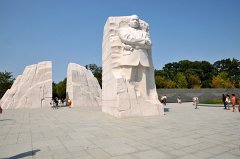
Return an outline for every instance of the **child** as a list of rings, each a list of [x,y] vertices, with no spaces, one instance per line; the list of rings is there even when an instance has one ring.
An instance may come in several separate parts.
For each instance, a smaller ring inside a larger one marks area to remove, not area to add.
[[[68,99],[68,105],[70,109],[71,107],[71,101],[72,100]]]

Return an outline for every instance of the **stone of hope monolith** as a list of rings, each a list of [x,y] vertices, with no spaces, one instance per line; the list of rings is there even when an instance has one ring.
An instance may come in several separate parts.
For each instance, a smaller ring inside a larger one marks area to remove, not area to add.
[[[103,69],[102,82],[102,111],[117,117],[144,116],[164,115],[164,110],[162,104],[159,102],[154,78],[154,69],[152,61],[152,52],[151,45],[152,45],[149,34],[149,26],[145,21],[141,20],[135,15],[131,16],[109,17],[105,25],[104,30],[102,46],[102,65]]]
[[[72,102],[72,107],[83,107],[81,106],[88,107],[97,107],[101,106],[101,88],[97,80],[94,76],[90,70],[88,70],[84,67],[74,63],[69,63],[67,73],[67,86],[66,95]]]
[[[18,76],[14,82],[11,88],[7,90],[7,91],[2,98],[0,102],[0,104],[3,109],[7,109],[12,108],[12,109],[19,108],[37,108],[50,107],[50,104],[52,96],[52,62],[50,61],[44,61],[37,64],[30,65],[25,67],[23,74]]]

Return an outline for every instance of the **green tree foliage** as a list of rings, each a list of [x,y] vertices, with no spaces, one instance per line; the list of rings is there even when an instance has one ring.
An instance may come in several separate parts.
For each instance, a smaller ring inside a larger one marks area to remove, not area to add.
[[[167,75],[165,76],[169,79],[172,79],[176,77],[177,73],[182,72],[183,72],[186,77],[194,74],[200,78],[202,87],[208,88],[210,86],[210,82],[212,77],[212,72],[214,69],[213,65],[206,61],[194,61],[194,62],[187,60],[182,60],[182,61],[170,63],[166,64],[163,68],[163,71],[166,72]],[[179,85],[178,83],[178,85],[177,88]]]
[[[188,86],[188,82],[186,76],[185,77],[184,73],[180,72],[178,72],[175,78],[174,79],[175,83],[176,81],[176,87],[179,88],[187,88]]]
[[[233,88],[235,87],[233,82],[231,81],[227,72],[220,72],[218,75],[213,77],[211,86],[214,88]]]
[[[166,88],[176,88],[176,83],[173,81],[169,79],[166,81]]]
[[[171,80],[166,78],[167,77],[161,76],[157,75],[159,76],[155,76],[156,89],[157,88],[175,88],[176,87],[176,83],[175,82]]]
[[[56,85],[56,92],[59,98],[61,98],[65,99],[66,97],[66,86],[67,78],[66,78],[62,81],[61,81],[57,84]]]
[[[65,99],[66,97],[66,86],[67,78],[64,79],[64,80],[57,83],[54,83],[53,81],[52,86],[52,96],[53,98],[57,97],[61,99],[61,98]]]
[[[225,59],[217,61],[213,64],[206,61],[195,61],[183,60],[178,62],[166,63],[162,70],[155,70],[155,74],[156,84],[157,88],[171,88],[175,86],[175,88],[208,88],[212,87],[217,88],[240,88],[240,61],[234,58],[232,59]],[[223,76],[222,72],[227,72],[227,75]],[[166,84],[171,83],[172,80],[172,84]]]
[[[199,77],[197,76],[199,75],[197,75],[191,74],[193,75],[189,75],[187,78],[188,82],[188,87],[191,88],[201,88],[201,81]]]
[[[214,71],[214,75],[216,76],[220,73],[223,72],[227,72],[229,80],[231,81],[234,86],[235,87],[240,88],[240,61],[234,58],[231,60],[229,57],[228,59],[224,59],[222,60],[216,61],[213,65],[215,69]]]
[[[101,88],[102,86],[102,67],[100,66],[95,65],[97,64],[90,64],[85,66],[86,68],[86,69],[90,70],[97,79],[100,85]]]
[[[53,98],[58,97],[58,95],[56,91],[56,83],[54,81],[52,84],[52,96]]]
[[[7,71],[3,72],[0,72],[0,98],[4,95],[7,90],[10,89],[15,79],[13,77],[12,72],[8,72]]]
[[[166,88],[166,78],[163,76],[158,75],[156,76],[155,77],[156,88]]]
[[[173,79],[175,76],[180,70],[180,64],[176,62],[171,63],[165,64],[164,68],[163,66],[163,70],[166,74],[166,77],[169,79]]]

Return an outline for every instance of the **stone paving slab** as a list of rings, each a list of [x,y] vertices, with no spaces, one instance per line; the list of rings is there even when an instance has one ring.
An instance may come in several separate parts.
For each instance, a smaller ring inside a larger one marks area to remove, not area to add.
[[[240,113],[226,110],[222,107],[211,105],[201,105],[198,109],[194,109],[193,103],[184,103],[180,104],[170,103],[165,106],[165,116],[141,117],[119,119],[106,114],[102,113],[99,108],[71,108],[63,107],[55,110],[49,109],[30,109],[4,110],[0,117],[0,158],[12,158],[60,159],[72,159],[76,158],[87,159],[176,159],[215,159],[219,158],[234,159],[240,158]]]

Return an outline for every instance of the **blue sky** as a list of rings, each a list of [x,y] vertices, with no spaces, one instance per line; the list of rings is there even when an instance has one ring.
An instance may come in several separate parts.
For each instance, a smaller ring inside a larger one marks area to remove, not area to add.
[[[53,61],[53,80],[56,82],[63,80],[66,75],[68,63],[74,62],[84,66],[88,64],[96,64],[101,67],[103,28],[108,17],[111,16],[123,16],[136,14],[142,19],[149,23],[150,27],[150,34],[153,45],[153,61],[156,69],[161,69],[165,64],[182,60],[200,61],[204,60],[212,63],[218,60],[229,58],[236,58],[240,61],[240,0],[122,0],[118,1],[110,0],[0,0],[0,71],[5,71],[12,72],[15,77],[23,72],[25,66],[47,60]]]

